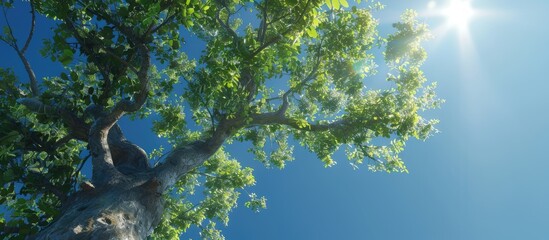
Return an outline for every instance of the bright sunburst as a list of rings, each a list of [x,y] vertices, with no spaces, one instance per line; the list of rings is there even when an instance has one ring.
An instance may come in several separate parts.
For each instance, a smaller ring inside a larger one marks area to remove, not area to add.
[[[459,43],[462,48],[466,48],[469,51],[474,51],[470,30],[470,26],[472,21],[484,14],[484,11],[480,11],[474,8],[472,2],[473,0],[430,0],[427,6],[427,11],[425,16],[432,17],[438,17],[443,19],[443,23],[433,30],[436,36],[441,36],[445,35],[451,31],[455,31],[459,39]]]
[[[442,10],[442,13],[446,18],[450,26],[459,28],[460,29],[464,29],[468,27],[470,21],[474,15],[474,10],[471,6],[470,0],[453,0],[446,8]]]

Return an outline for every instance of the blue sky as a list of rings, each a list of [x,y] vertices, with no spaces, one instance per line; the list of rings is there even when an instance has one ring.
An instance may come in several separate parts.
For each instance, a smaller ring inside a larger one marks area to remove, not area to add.
[[[424,142],[411,140],[402,156],[408,167],[410,174],[369,173],[366,166],[354,171],[341,155],[336,166],[326,169],[315,156],[297,147],[294,160],[284,170],[266,169],[254,162],[241,145],[228,146],[233,156],[237,156],[245,165],[254,166],[257,183],[251,190],[268,198],[268,209],[256,214],[241,206],[232,213],[229,226],[223,228],[226,239],[549,239],[549,203],[547,142],[549,111],[549,81],[548,77],[549,35],[549,2],[541,0],[472,0],[472,6],[485,13],[473,19],[469,25],[470,41],[464,43],[462,35],[454,29],[438,33],[435,38],[425,44],[429,57],[423,68],[428,80],[439,82],[438,94],[447,101],[442,108],[425,114],[440,119],[439,133]],[[433,30],[440,29],[445,23],[445,18],[426,15],[429,0],[393,0],[383,2],[388,7],[377,14],[382,33],[390,33],[392,23],[405,8],[412,8],[420,12],[420,20],[426,22]],[[39,32],[29,52],[29,57],[39,77],[58,73],[59,69],[38,56],[39,38],[48,35],[48,27],[39,26]],[[125,129],[129,139],[149,150],[158,145],[154,135],[137,130],[143,123],[132,123]],[[22,66],[5,45],[0,45],[0,67],[14,66],[18,75],[25,79]],[[436,9],[445,6],[449,1],[438,0]],[[13,18],[27,10],[11,12]],[[199,238],[195,232],[186,237]]]

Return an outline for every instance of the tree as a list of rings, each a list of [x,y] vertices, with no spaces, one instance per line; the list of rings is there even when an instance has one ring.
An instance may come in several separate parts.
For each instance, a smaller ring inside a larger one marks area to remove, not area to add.
[[[32,25],[24,42],[18,42],[6,15],[13,2],[2,1],[6,23],[1,40],[12,48],[25,67],[29,80],[21,82],[9,68],[0,68],[0,130],[1,201],[9,216],[1,219],[1,237],[16,239],[32,236],[37,239],[145,239],[176,239],[192,225],[200,226],[204,239],[222,238],[215,223],[227,223],[229,211],[235,206],[240,190],[255,183],[251,168],[243,167],[224,150],[223,143],[238,141],[252,143],[251,153],[267,167],[283,168],[292,159],[293,142],[297,142],[315,154],[327,166],[333,165],[332,153],[343,147],[352,165],[357,166],[367,160],[372,171],[407,172],[406,167],[398,155],[409,138],[425,139],[435,131],[436,120],[427,120],[419,115],[423,111],[437,106],[442,102],[435,97],[434,84],[423,86],[426,80],[419,68],[427,55],[419,44],[429,35],[426,26],[417,22],[414,11],[405,11],[393,34],[383,37],[378,34],[372,12],[383,6],[378,3],[366,8],[350,7],[346,0],[267,0],[261,1],[215,0],[158,1],[142,0],[115,1],[78,0],[36,1],[30,0]],[[57,75],[37,78],[25,54],[33,36],[37,13],[57,22],[52,38],[44,40],[42,55],[62,64],[65,70]],[[152,131],[169,141],[172,150],[166,151],[161,147],[149,154],[125,138],[118,120],[126,114],[133,119],[153,118]],[[388,82],[392,87],[376,90],[367,87],[377,72],[376,54],[381,48],[389,67]],[[189,38],[197,38],[206,45],[200,57],[188,57],[183,46]],[[255,211],[265,206],[265,199],[252,193],[246,205]],[[79,172],[90,158],[92,169],[91,179],[87,179]],[[203,191],[203,199],[196,204],[189,198],[197,189]]]

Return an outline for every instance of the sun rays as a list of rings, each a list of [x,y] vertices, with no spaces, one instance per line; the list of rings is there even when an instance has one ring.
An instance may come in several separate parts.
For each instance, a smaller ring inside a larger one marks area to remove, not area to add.
[[[443,18],[442,24],[434,29],[435,36],[441,37],[447,35],[451,32],[454,31],[458,38],[461,51],[470,51],[474,48],[471,37],[470,27],[479,15],[479,11],[473,7],[471,0],[451,0],[444,2],[439,2],[432,0],[427,5],[427,9],[426,16],[433,17]]]

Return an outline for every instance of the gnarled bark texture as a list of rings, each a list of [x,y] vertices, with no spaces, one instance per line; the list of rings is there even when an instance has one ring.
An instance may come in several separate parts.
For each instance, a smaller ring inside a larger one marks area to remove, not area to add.
[[[216,151],[208,148],[205,142],[199,142],[175,149],[170,154],[164,164],[151,168],[147,165],[145,170],[132,167],[144,164],[128,158],[129,156],[143,160],[143,156],[134,152],[141,149],[127,141],[125,148],[117,148],[115,156],[121,156],[114,159],[115,167],[119,167],[126,174],[120,174],[108,183],[97,186],[87,182],[81,185],[82,190],[73,195],[64,205],[58,219],[57,219],[33,238],[35,239],[144,239],[150,235],[161,219],[163,211],[163,201],[162,194],[180,177],[209,158]],[[124,145],[118,142],[110,146]],[[129,152],[122,154],[124,150]]]
[[[153,168],[149,166],[146,153],[138,146],[126,140],[118,125],[114,124],[108,131],[108,136],[101,135],[103,129],[91,127],[89,137],[90,150],[94,158],[92,183],[87,182],[81,183],[81,190],[72,196],[64,203],[58,218],[32,239],[53,239],[57,240],[70,239],[145,239],[160,222],[163,212],[163,200],[162,195],[181,177],[194,168],[204,163],[208,158],[214,154],[224,141],[227,129],[221,128],[219,133],[208,141],[199,141],[173,149],[166,159],[164,163]]]
[[[138,185],[132,182],[99,188],[94,188],[89,186],[71,198],[58,219],[48,227],[38,234],[35,239],[144,239],[150,234],[161,218],[163,207],[161,194],[158,191],[158,182],[153,179]]]

